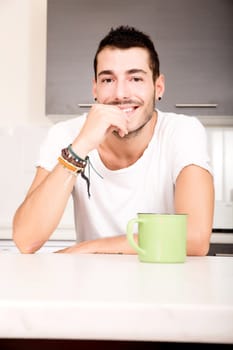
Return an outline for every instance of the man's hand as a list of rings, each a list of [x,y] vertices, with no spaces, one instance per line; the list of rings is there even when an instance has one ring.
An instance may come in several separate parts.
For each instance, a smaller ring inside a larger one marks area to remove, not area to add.
[[[94,240],[84,241],[80,243],[74,245],[70,247],[65,248],[55,252],[56,253],[68,253],[91,254],[136,254],[136,253],[129,244],[126,236],[124,235],[119,235],[121,236],[112,237],[108,237]],[[137,235],[135,235],[135,239],[137,242]]]
[[[103,104],[96,104],[92,106],[85,123],[76,139],[74,140],[73,145],[74,150],[76,150],[80,157],[85,157],[91,150],[96,149],[105,139],[109,135],[114,131],[118,133],[121,138],[128,134],[128,118],[126,114],[121,109],[116,106]]]

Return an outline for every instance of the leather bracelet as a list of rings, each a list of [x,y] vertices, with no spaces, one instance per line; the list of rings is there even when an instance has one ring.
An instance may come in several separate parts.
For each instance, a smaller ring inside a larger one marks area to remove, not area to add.
[[[74,174],[76,174],[80,173],[84,171],[84,169],[85,168],[76,166],[69,162],[61,156],[58,157],[58,162],[64,167]]]
[[[74,151],[72,147],[72,145],[71,143],[68,147],[68,150],[69,152],[73,157],[76,161],[82,163],[86,165],[88,158],[87,156],[85,159],[84,159],[78,156]]]
[[[84,159],[80,157],[76,154],[72,148],[72,147],[71,143],[67,148],[62,149],[60,158],[59,156],[58,158],[58,162],[62,165],[70,172],[74,175],[76,175],[80,173],[82,178],[86,181],[88,197],[90,198],[90,165],[97,174],[98,176],[102,177],[95,169],[91,163],[89,158],[87,155]],[[88,164],[88,175],[85,174],[85,169]]]
[[[83,168],[85,168],[87,163],[86,161],[84,162],[77,161],[72,155],[69,151],[68,147],[63,149],[62,150],[61,154],[64,159],[68,162],[72,164],[77,167],[85,169]]]

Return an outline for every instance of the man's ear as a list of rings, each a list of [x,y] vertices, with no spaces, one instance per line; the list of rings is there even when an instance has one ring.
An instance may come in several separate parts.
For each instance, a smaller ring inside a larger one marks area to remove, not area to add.
[[[156,100],[161,100],[162,97],[164,93],[165,89],[165,76],[162,74],[161,73],[157,79],[156,78],[155,85],[155,96]]]

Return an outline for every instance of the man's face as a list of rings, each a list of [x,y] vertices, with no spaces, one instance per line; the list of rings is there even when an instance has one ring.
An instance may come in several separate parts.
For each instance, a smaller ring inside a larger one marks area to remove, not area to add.
[[[116,105],[129,117],[129,133],[132,133],[138,130],[151,119],[154,110],[155,100],[155,83],[153,79],[152,71],[149,66],[149,55],[146,49],[140,48],[121,49],[113,48],[105,48],[98,54],[97,73],[97,79],[94,83],[93,90],[94,96],[97,97],[98,103]]]

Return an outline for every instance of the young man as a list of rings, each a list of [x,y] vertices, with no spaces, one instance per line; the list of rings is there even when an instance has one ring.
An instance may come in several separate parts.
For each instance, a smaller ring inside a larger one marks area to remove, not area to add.
[[[162,97],[164,92],[164,76],[160,74],[158,56],[149,37],[136,29],[128,27],[119,27],[111,31],[100,43],[94,60],[95,78],[93,82],[93,95],[96,102],[87,114],[55,125],[51,129],[41,148],[37,171],[34,180],[24,201],[16,212],[13,223],[13,239],[22,253],[32,253],[39,249],[49,238],[59,223],[71,193],[74,201],[74,215],[78,243],[61,251],[79,253],[118,253],[133,254],[125,235],[127,222],[139,212],[174,213],[188,213],[187,255],[204,255],[208,253],[213,218],[214,196],[213,182],[206,145],[206,137],[204,128],[196,118],[168,113],[163,113],[155,109],[156,101]],[[88,166],[91,174],[88,178]]]

